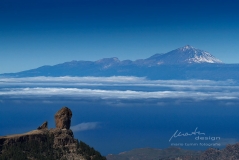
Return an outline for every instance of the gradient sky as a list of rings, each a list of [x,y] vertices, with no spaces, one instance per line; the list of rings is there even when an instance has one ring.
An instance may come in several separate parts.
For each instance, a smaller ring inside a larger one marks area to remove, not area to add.
[[[15,72],[35,68],[44,65],[52,65],[73,60],[96,60],[109,57],[117,57],[121,60],[129,59],[133,60],[137,59],[146,58],[156,53],[164,53],[188,44],[200,49],[207,51],[226,63],[239,63],[239,0],[66,0],[0,0],[0,73]]]

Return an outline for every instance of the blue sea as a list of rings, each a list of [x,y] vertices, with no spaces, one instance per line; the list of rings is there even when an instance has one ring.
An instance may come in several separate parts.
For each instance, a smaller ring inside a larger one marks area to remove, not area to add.
[[[142,148],[146,147],[157,148],[179,147],[194,150],[204,150],[210,147],[219,148],[223,148],[228,144],[233,144],[239,141],[239,92],[238,82],[232,80],[222,81],[198,80],[149,80],[144,77],[31,77],[27,78],[0,78],[0,136],[27,132],[35,129],[45,121],[49,122],[49,128],[55,128],[54,115],[61,107],[66,106],[72,110],[73,114],[71,128],[74,133],[74,137],[88,144],[93,147],[104,155],[111,154],[115,154],[137,148]]]

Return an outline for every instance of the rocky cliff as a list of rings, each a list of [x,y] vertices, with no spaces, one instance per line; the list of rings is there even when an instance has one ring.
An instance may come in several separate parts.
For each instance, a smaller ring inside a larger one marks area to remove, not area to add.
[[[74,139],[73,132],[68,128],[70,128],[72,113],[70,109],[66,107],[61,108],[55,115],[56,128],[52,129],[48,129],[46,121],[39,127],[35,130],[31,131],[27,133],[0,137],[0,160],[27,160],[25,159],[34,160],[94,160],[106,160],[106,158],[102,156],[98,151],[96,151],[83,142],[78,142],[78,140]]]

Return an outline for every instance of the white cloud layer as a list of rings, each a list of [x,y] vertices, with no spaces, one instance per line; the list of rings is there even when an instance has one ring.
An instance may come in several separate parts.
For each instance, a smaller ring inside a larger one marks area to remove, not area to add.
[[[114,90],[109,90],[89,89],[67,88],[11,88],[10,90],[0,91],[0,95],[5,96],[12,96],[16,97],[29,96],[27,97],[38,96],[44,97],[53,96],[78,97],[81,98],[85,97],[100,98],[107,99],[105,98],[124,99],[139,99],[154,98],[158,99],[163,98],[184,98],[205,99],[238,99],[239,97],[239,92],[205,92],[183,91],[157,91],[153,92],[141,91],[136,91],[128,90],[124,91]]]
[[[40,77],[18,78],[0,78],[0,96],[28,97],[37,96],[43,97],[54,96],[77,97],[83,97],[104,98],[134,99],[157,98],[157,99],[164,98],[191,98],[199,100],[206,99],[217,99],[224,100],[235,99],[239,99],[239,87],[237,82],[232,80],[222,81],[200,80],[149,80],[145,78],[141,77],[132,77],[117,76],[113,77]],[[101,88],[107,86],[111,88]]]
[[[77,132],[89,130],[93,130],[99,128],[100,126],[99,127],[100,123],[98,122],[83,122],[85,123],[81,123],[74,126],[71,126],[71,130],[74,132]]]
[[[236,82],[232,80],[223,81],[201,80],[149,80],[144,77],[123,76],[101,77],[70,77],[67,76],[63,77],[36,77],[14,78],[0,78],[0,85],[6,85],[4,84],[13,85],[76,85],[74,86],[81,85],[89,85],[98,86],[105,85],[103,86],[110,85],[114,85],[121,86],[121,85],[128,86],[126,85],[135,86],[157,86],[182,87],[189,87],[191,88],[196,87],[200,87],[205,88],[203,87],[213,86],[228,87],[236,84]]]

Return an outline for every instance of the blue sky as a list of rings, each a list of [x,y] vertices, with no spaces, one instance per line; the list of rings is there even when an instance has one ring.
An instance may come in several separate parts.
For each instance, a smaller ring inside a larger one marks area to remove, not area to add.
[[[69,0],[65,1],[61,0],[0,0],[0,7],[0,73],[11,72],[15,72],[38,67],[44,65],[52,65],[73,60],[96,60],[108,57],[117,57],[121,60],[129,59],[133,60],[137,59],[146,58],[156,53],[164,53],[188,44],[200,49],[206,50],[221,60],[226,63],[238,63],[239,55],[239,47],[238,43],[239,35],[239,2],[235,0],[164,0]]]

